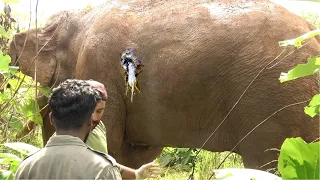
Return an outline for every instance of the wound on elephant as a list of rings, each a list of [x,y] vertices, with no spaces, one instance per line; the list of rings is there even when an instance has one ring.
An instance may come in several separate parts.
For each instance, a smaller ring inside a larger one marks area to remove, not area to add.
[[[140,88],[138,83],[138,79],[137,78],[138,74],[142,72],[142,68],[143,66],[141,62],[141,60],[136,54],[135,50],[131,48],[127,48],[122,54],[120,60],[121,58],[121,64],[124,70],[125,83],[126,89],[126,95],[130,89],[131,93],[131,103],[133,100],[134,91],[135,89],[138,90],[140,93]]]

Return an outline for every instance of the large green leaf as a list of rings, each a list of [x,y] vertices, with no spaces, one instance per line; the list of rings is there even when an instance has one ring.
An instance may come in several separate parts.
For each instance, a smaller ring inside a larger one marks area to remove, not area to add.
[[[315,116],[320,114],[320,110],[319,112],[320,106],[320,94],[318,94],[314,95],[314,96],[310,102],[308,106],[304,107],[304,112],[308,115],[312,117],[316,117]]]
[[[18,71],[19,67],[13,66],[8,66],[8,70],[0,70],[0,74],[3,74],[5,78],[9,78],[11,75],[15,75]]]
[[[22,161],[21,158],[20,158],[17,156],[13,154],[7,153],[0,153],[0,164],[11,164],[11,162],[20,162]]]
[[[170,154],[166,154],[166,155],[160,157],[159,160],[159,164],[162,166],[167,166],[170,162],[172,160],[172,156]]]
[[[17,66],[9,66],[9,72],[13,75],[15,75],[18,71],[19,67]]]
[[[4,146],[17,151],[21,153],[21,154],[28,155],[32,154],[40,150],[36,147],[29,144],[28,144],[21,142],[14,142],[12,143],[7,143],[3,144]]]
[[[9,168],[10,166],[10,172],[15,173],[19,166],[22,161],[22,159],[17,156],[13,154],[7,153],[0,153],[0,164],[4,165],[5,164],[10,165]],[[8,174],[5,175],[9,175],[9,172],[9,171],[4,173],[8,173]]]
[[[9,94],[0,92],[0,103],[2,103],[10,100],[10,95]]]
[[[4,71],[8,71],[9,69],[9,64],[11,61],[11,59],[9,55],[6,55],[4,56],[1,50],[0,53],[0,70]],[[1,28],[0,31],[1,33]]]
[[[18,162],[16,162],[11,164],[10,167],[10,171],[14,173],[16,173],[17,170],[22,161]]]
[[[0,179],[2,180],[6,180],[13,179],[13,172],[12,171],[2,170],[0,168]]]
[[[320,60],[320,56],[316,56],[318,57],[310,57],[308,58],[308,62],[305,64],[299,64],[294,68],[287,73],[284,73],[282,72],[279,79],[281,83],[302,77],[305,77],[316,73],[320,71],[320,65],[318,64]]]
[[[320,169],[319,167],[320,155],[319,157],[320,152],[319,151],[320,143],[316,142],[308,144],[301,138],[287,138],[282,145],[278,161],[278,169],[283,179],[320,179],[319,173]]]
[[[16,78],[13,78],[9,80],[8,83],[9,85],[10,83],[10,87],[14,92],[16,90],[20,87],[21,90],[21,86],[18,86],[21,84],[21,80]],[[20,93],[20,90],[19,91]]]
[[[291,45],[297,48],[301,47],[302,46],[302,42],[317,35],[320,35],[320,29],[316,29],[316,30],[311,31],[297,38],[289,40],[281,41],[279,43],[280,46],[287,46]]]
[[[182,157],[181,162],[182,165],[186,165],[190,160],[191,154],[191,150],[193,149],[191,149],[187,152],[189,153],[187,153]]]
[[[13,154],[7,153],[0,153],[0,164],[5,164],[10,165],[10,171],[12,172],[16,172],[17,169],[22,161],[22,159],[17,156]]]
[[[26,116],[25,116],[27,120],[34,121],[36,124],[43,125],[42,117],[41,117],[38,104],[37,103],[34,99],[27,99],[25,102],[24,107],[23,105],[23,110]]]
[[[6,31],[2,25],[0,25],[0,33],[1,37],[0,35],[1,38],[2,36],[6,38],[8,38],[8,35]]]

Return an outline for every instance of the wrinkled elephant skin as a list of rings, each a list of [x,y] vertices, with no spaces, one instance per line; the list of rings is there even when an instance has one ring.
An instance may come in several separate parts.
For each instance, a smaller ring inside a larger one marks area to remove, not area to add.
[[[106,86],[109,96],[103,121],[107,127],[109,152],[120,162],[130,166],[136,167],[155,158],[160,153],[163,146],[186,147],[195,147],[199,148],[224,118],[248,85],[261,69],[282,52],[277,41],[295,38],[315,28],[301,18],[281,7],[268,1],[245,1],[229,0],[210,3],[199,3],[199,0],[183,1],[149,1],[137,0],[130,2],[114,1],[95,8],[78,11],[64,11],[52,16],[44,28],[38,31],[40,52],[37,60],[37,78],[42,85],[54,86],[68,78],[93,79],[102,82]],[[304,63],[309,55],[320,55],[319,39],[313,38],[305,46],[297,50],[285,59],[279,61],[292,50],[287,48],[278,60],[273,63],[274,67],[264,70],[254,82],[222,125],[203,148],[212,151],[220,151],[231,150],[238,141],[263,120],[278,110],[288,105],[309,99],[317,92],[318,86],[315,77],[301,79],[281,84],[278,79],[280,73],[288,71],[298,63]],[[242,155],[246,167],[257,168],[272,160],[277,159],[277,151],[264,151],[271,148],[279,148],[286,137],[302,136],[308,142],[319,137],[319,120],[310,118],[304,114],[303,107],[307,104],[301,104],[283,109],[274,115],[265,123],[253,131],[234,151]],[[120,64],[121,53],[128,48],[134,48],[144,64],[143,70],[138,76],[141,92],[134,95],[132,103],[126,93],[123,70]],[[11,54],[15,61],[19,55],[19,65],[22,71],[33,77],[35,46],[35,30],[17,34],[11,44]],[[49,123],[44,123],[46,132],[45,139],[49,137],[51,133]],[[26,47],[21,54],[23,44],[27,36]],[[275,167],[276,163],[271,163],[269,167]]]

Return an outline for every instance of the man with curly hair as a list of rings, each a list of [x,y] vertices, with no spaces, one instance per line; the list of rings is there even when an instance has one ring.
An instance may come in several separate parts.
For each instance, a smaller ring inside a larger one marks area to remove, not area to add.
[[[49,100],[49,105],[51,109],[50,122],[56,127],[56,136],[51,137],[44,148],[32,155],[26,158],[20,165],[16,173],[15,179],[122,179],[116,162],[113,158],[98,151],[91,149],[84,143],[86,140],[92,128],[93,124],[92,118],[96,105],[102,100],[101,93],[87,82],[82,80],[77,80],[67,80],[60,84],[57,88],[53,89],[53,93]]]

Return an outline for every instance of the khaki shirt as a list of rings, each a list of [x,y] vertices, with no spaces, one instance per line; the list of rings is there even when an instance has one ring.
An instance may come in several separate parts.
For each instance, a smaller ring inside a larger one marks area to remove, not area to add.
[[[76,137],[65,135],[57,135],[50,138],[45,147],[36,153],[25,159],[20,165],[16,173],[15,179],[115,179],[117,180],[122,179],[115,161],[113,158],[100,152],[95,151],[90,148],[80,139]]]
[[[91,131],[86,142],[87,145],[93,149],[104,153],[107,154],[108,154],[107,147],[107,142],[106,129],[102,121],[100,121],[98,125]]]

